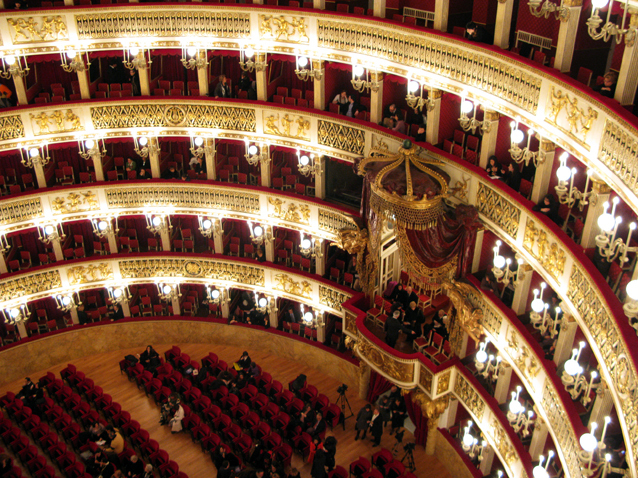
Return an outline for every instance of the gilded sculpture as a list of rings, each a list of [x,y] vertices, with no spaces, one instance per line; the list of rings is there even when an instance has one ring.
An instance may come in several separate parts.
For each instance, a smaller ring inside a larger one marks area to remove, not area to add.
[[[36,115],[30,112],[30,117],[36,124],[38,131],[34,131],[36,135],[55,133],[78,131],[83,129],[80,119],[71,109],[67,109],[66,112],[62,110],[56,110],[48,114],[45,112],[41,112]],[[51,126],[55,124],[52,132]]]
[[[583,144],[589,149],[586,144],[587,136],[594,122],[598,117],[598,112],[594,110],[589,106],[585,109],[578,106],[578,97],[573,97],[552,85],[550,95],[550,108],[546,119],[564,132]],[[562,116],[559,114],[564,111],[565,120],[561,120]]]
[[[431,400],[426,394],[421,391],[418,391],[412,394],[412,401],[421,407],[423,414],[428,420],[428,430],[432,430],[438,428],[438,420],[440,416],[447,408],[449,404],[449,395],[445,395],[434,400]]]
[[[359,276],[359,281],[361,288],[365,291],[372,290],[376,278],[377,264],[370,249],[370,243],[368,229],[353,229],[349,227],[338,232],[337,240],[333,244],[351,254],[356,255],[356,269]]]
[[[523,242],[523,246],[555,279],[560,280],[564,272],[566,260],[566,253],[559,243],[557,238],[553,237],[549,241],[547,232],[536,225],[536,222],[530,218],[527,218],[526,227]]]
[[[109,263],[101,263],[96,265],[92,264],[85,266],[77,266],[69,268],[68,273],[69,285],[79,285],[91,282],[104,281],[113,279],[113,271]]]
[[[285,209],[286,202],[276,197],[269,196],[268,199],[269,204],[273,206],[275,210],[269,215],[272,217],[282,219],[282,220],[297,223],[303,223],[308,224],[310,220],[310,209],[308,205],[304,204],[299,205],[291,202],[287,204],[287,209]]]
[[[46,42],[53,41],[64,40],[68,39],[68,30],[66,25],[62,16],[33,17],[28,17],[26,20],[22,18],[16,19],[8,18],[7,22],[12,28],[14,32],[13,39],[14,43]]]
[[[91,190],[87,191],[84,191],[79,194],[72,192],[65,197],[55,197],[51,202],[51,208],[54,213],[70,213],[77,212],[81,210],[95,210],[99,209],[99,203],[97,197]]]
[[[407,383],[411,382],[414,378],[414,364],[410,363],[403,363],[382,351],[376,346],[369,341],[366,337],[359,335],[356,343],[353,349],[358,356],[374,366],[388,376],[397,381]]]
[[[471,285],[457,281],[453,280],[447,280],[442,283],[443,288],[453,305],[456,312],[455,319],[450,324],[450,343],[453,354],[458,354],[461,346],[460,340],[453,340],[453,338],[460,337],[460,330],[464,331],[478,344],[483,331],[482,321],[483,317],[483,310],[474,306],[468,299],[469,294],[475,289]]]
[[[312,284],[305,280],[298,282],[293,279],[288,274],[278,274],[274,276],[275,284],[274,289],[302,297],[308,298],[312,298]]]
[[[267,116],[265,119],[265,124],[264,129],[265,133],[270,134],[304,140],[308,141],[310,138],[308,134],[308,130],[310,127],[310,121],[306,119],[302,116],[298,116],[294,119],[287,113],[280,118],[280,114]],[[293,124],[297,124],[296,132],[292,133],[291,128]]]
[[[282,40],[308,43],[309,39],[306,29],[305,18],[288,17],[281,15],[277,16],[273,15],[260,15],[259,22],[259,30],[261,38],[274,38],[277,42]]]

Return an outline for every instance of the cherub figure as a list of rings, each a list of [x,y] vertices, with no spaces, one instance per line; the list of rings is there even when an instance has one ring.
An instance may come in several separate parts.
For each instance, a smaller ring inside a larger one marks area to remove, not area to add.
[[[293,121],[291,120],[289,115],[285,114],[281,120],[281,122],[283,130],[283,135],[286,136],[290,136],[290,128]]]
[[[36,124],[38,125],[41,134],[50,133],[49,128],[51,124],[50,120],[46,113],[42,112],[37,115],[30,114],[31,118],[36,121]]]
[[[68,109],[65,117],[68,122],[71,123],[71,130],[78,130],[82,129],[81,123],[79,117],[73,113],[71,109]]]
[[[303,138],[306,136],[306,132],[309,128],[310,126],[310,122],[302,117],[301,116],[297,118],[296,122],[298,126],[296,138]]]

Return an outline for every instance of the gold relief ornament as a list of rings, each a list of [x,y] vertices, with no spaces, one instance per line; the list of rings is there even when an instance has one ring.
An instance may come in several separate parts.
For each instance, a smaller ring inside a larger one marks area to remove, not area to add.
[[[457,374],[457,378],[455,382],[454,391],[455,394],[459,399],[474,415],[479,421],[482,420],[485,409],[485,403],[481,397],[462,374]]]
[[[476,206],[479,212],[485,216],[491,221],[500,227],[511,237],[516,237],[520,219],[520,209],[502,195],[484,183],[480,181],[477,193],[477,199]]]
[[[301,43],[309,43],[309,38],[307,32],[307,27],[305,22],[305,18],[280,15],[259,15],[260,35],[261,38],[273,38],[277,41],[285,41]]]
[[[278,218],[285,221],[297,223],[309,224],[310,216],[310,209],[308,205],[304,204],[299,206],[293,202],[288,203],[287,211],[283,208],[286,202],[280,199],[269,196],[268,201],[274,208],[274,210],[270,215],[271,217]]]
[[[558,241],[549,242],[547,238],[547,232],[536,227],[536,222],[529,218],[527,220],[523,243],[524,247],[532,256],[536,258],[543,267],[557,280],[561,280],[563,275],[566,261],[566,253],[559,245]]]
[[[456,313],[450,324],[450,339],[454,335],[462,335],[454,332],[461,330],[465,331],[474,341],[477,346],[483,331],[482,321],[483,317],[483,310],[473,305],[468,298],[469,294],[476,290],[471,285],[453,280],[445,280],[442,284],[443,289],[447,294],[453,304]],[[460,341],[454,343],[450,340],[451,349],[453,354],[459,355],[461,345]]]
[[[291,277],[286,274],[276,274],[274,277],[276,283],[274,289],[301,297],[312,298],[312,284],[307,281],[296,282]]]
[[[345,313],[344,322],[344,328],[346,331],[356,335],[357,331],[356,322],[356,316],[347,310]]]
[[[439,395],[447,391],[449,387],[451,375],[451,370],[448,370],[442,374],[438,377],[437,388],[437,395]]]
[[[363,130],[358,129],[338,123],[322,120],[318,120],[318,143],[322,145],[359,155],[363,154],[365,147],[365,134]]]
[[[550,109],[546,117],[547,120],[564,132],[580,142],[588,149],[590,148],[586,143],[587,136],[594,122],[598,117],[598,112],[588,106],[586,110],[578,106],[578,97],[573,97],[552,85],[550,96]],[[560,112],[564,112],[563,116]]]
[[[290,115],[287,113],[280,118],[279,114],[266,117],[266,123],[264,128],[265,133],[309,141],[310,139],[308,132],[310,125],[310,121],[301,116],[296,116],[296,119],[292,119]],[[293,124],[297,124],[296,133],[292,134],[291,129]]]
[[[319,303],[325,306],[333,309],[340,312],[342,309],[342,304],[351,297],[342,292],[319,284]]]
[[[10,116],[4,116],[0,117],[0,141],[22,138],[25,136],[23,123],[21,117],[16,115]]]
[[[13,32],[12,39],[14,43],[52,42],[50,41],[68,40],[68,30],[63,17],[59,15],[55,16],[35,17],[28,17],[26,20],[22,18],[16,19],[8,18],[7,22]]]
[[[467,196],[469,184],[471,177],[463,175],[462,181],[456,180],[454,187],[450,188],[449,193],[452,196],[466,203],[469,201]]]
[[[35,123],[38,129],[38,131],[34,133],[38,135],[54,133],[69,132],[83,130],[80,119],[71,109],[66,110],[66,112],[62,110],[57,110],[49,114],[42,112],[36,115],[30,113],[30,117]],[[54,125],[54,129],[50,128]]]
[[[537,376],[541,369],[541,366],[533,351],[526,345],[522,344],[519,340],[518,332],[514,328],[510,328],[510,335],[508,341],[509,350],[508,353],[512,357],[515,364],[521,372],[521,373],[525,375],[530,385],[533,386],[533,379]]]
[[[502,458],[508,466],[510,466],[517,461],[517,455],[512,444],[511,443],[507,434],[496,418],[492,418],[491,424],[490,424],[493,430],[492,437],[497,448]],[[524,470],[522,476],[526,476]]]
[[[407,383],[411,382],[414,377],[414,365],[409,363],[402,363],[394,359],[371,343],[364,337],[360,335],[353,349],[356,354],[361,358],[365,360],[380,370],[389,377],[400,382]]]
[[[50,296],[50,290],[61,287],[61,279],[59,270],[41,272],[18,278],[5,280],[0,285],[0,300],[7,301],[14,299],[18,297],[34,295],[40,293],[45,293]]]
[[[426,394],[421,391],[418,391],[412,394],[412,401],[416,404],[420,406],[424,416],[428,418],[428,430],[435,430],[437,427],[438,420],[441,415],[447,408],[449,404],[449,395],[442,396],[434,400],[430,399]]]
[[[364,291],[369,291],[373,289],[378,265],[371,251],[370,246],[369,234],[367,229],[353,229],[350,227],[339,231],[337,235],[337,240],[332,244],[345,251],[349,254],[356,255],[356,269],[359,276],[359,283]]]
[[[182,126],[186,119],[186,111],[182,107],[174,105],[166,107],[164,114],[166,121],[169,126]]]
[[[77,266],[73,267],[68,270],[69,285],[79,285],[91,282],[105,281],[113,279],[113,271],[109,263],[102,263],[96,265],[92,264],[85,266]]]
[[[96,195],[91,191],[87,191],[80,194],[73,192],[66,197],[57,197],[52,201],[51,206],[54,213],[70,213],[77,212],[81,210],[95,210],[99,209],[99,203]]]
[[[421,365],[420,372],[420,384],[427,393],[431,393],[432,388],[433,374],[425,367]]]

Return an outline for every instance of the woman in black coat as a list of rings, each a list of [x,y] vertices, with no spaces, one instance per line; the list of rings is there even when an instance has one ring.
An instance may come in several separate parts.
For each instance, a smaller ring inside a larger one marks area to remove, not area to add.
[[[311,474],[311,478],[327,478],[326,468],[325,470],[327,455],[323,448],[319,447],[316,451],[312,465]]]
[[[145,351],[141,354],[139,358],[141,363],[145,369],[153,371],[161,364],[160,355],[155,351],[151,345],[148,345]]]
[[[359,439],[359,435],[361,431],[363,432],[362,439],[366,439],[367,430],[369,426],[370,419],[372,416],[372,409],[370,404],[366,404],[359,412],[356,419],[356,423],[355,428],[356,432],[355,441]]]
[[[552,194],[547,194],[538,204],[533,207],[533,211],[536,211],[547,216],[551,220],[558,225],[561,226],[561,220],[558,214],[559,208],[559,204]]]
[[[392,435],[396,431],[403,427],[406,416],[406,409],[405,404],[402,398],[396,398],[391,406],[391,411],[392,415],[391,420],[391,429],[390,434]]]

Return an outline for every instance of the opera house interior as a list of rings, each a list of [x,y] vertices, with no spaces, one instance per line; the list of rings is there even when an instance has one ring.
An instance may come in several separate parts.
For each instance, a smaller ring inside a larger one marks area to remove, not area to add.
[[[89,440],[95,423],[115,427],[125,446],[110,458],[124,470],[133,453],[154,470],[144,478],[254,477],[408,478],[429,476],[467,478],[638,478],[638,122],[635,104],[638,81],[638,0],[230,0],[153,3],[131,0],[0,0],[0,462],[4,478],[103,477],[95,464],[109,446]],[[382,411],[382,437],[360,411],[368,402]],[[161,411],[176,400],[172,429],[157,423]],[[150,343],[159,353],[150,362],[140,355]],[[245,349],[253,365],[238,359]]]

